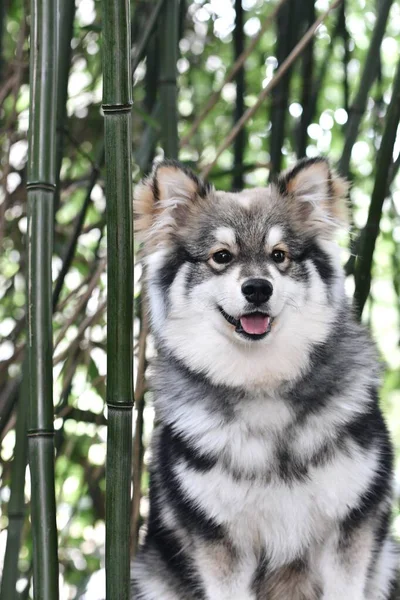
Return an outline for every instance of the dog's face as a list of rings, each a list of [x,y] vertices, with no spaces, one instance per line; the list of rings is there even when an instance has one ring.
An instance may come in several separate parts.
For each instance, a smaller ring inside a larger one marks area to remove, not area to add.
[[[335,304],[343,289],[337,246],[333,241],[335,230],[343,214],[342,200],[346,193],[346,184],[332,173],[326,161],[315,159],[301,162],[268,187],[233,193],[215,191],[178,164],[167,162],[159,164],[152,176],[140,184],[136,191],[137,230],[143,233],[147,267],[148,293],[154,334],[165,347],[194,371],[209,375],[216,382],[231,385],[248,385],[270,381],[294,377],[305,365],[312,343],[322,343],[334,319]]]

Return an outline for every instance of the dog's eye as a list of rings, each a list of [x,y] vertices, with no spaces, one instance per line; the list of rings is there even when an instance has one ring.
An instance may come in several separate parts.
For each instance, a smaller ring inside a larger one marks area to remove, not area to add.
[[[213,254],[212,259],[218,264],[227,264],[232,261],[233,256],[229,251],[225,250],[221,250]]]
[[[271,256],[274,262],[279,263],[285,262],[284,261],[286,257],[286,253],[282,250],[278,249],[274,249],[271,255]]]

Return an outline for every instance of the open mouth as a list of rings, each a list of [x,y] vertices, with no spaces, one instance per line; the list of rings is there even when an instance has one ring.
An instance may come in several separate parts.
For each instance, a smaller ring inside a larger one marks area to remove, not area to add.
[[[255,340],[263,339],[271,330],[272,319],[268,314],[260,312],[254,312],[243,315],[238,319],[235,318],[228,314],[219,306],[218,307],[220,312],[227,322],[234,326],[237,333],[248,339]]]

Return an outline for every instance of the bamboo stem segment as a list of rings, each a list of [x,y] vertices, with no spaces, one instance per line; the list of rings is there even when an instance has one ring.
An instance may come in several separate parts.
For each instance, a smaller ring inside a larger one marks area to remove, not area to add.
[[[344,147],[342,155],[338,165],[339,172],[344,176],[348,176],[352,150],[357,138],[361,121],[366,108],[369,93],[378,73],[380,57],[380,50],[388,19],[393,0],[381,0],[377,4],[378,12],[366,60],[365,60],[363,73],[362,73],[358,90],[350,111],[349,119],[346,126],[346,135]]]
[[[31,498],[31,508],[33,547],[33,576],[35,600],[57,600],[59,596],[56,515],[54,480],[54,445],[52,371],[52,272],[53,222],[56,175],[56,110],[57,88],[57,0],[31,0],[30,119],[28,169],[28,348],[30,380],[30,396],[28,420],[28,448],[32,487]]]
[[[161,12],[161,18],[159,23],[160,39],[160,65],[159,88],[160,100],[162,113],[161,117],[162,129],[162,137],[163,147],[166,157],[171,158],[178,158],[178,133],[177,92],[177,70],[178,48],[179,0],[165,0]]]
[[[130,48],[130,11],[129,0],[103,0],[103,38],[104,42],[103,59],[103,106],[105,126],[105,157],[106,171],[108,288],[107,309],[107,387],[108,429],[106,475],[106,600],[129,600],[130,574],[130,507],[131,485],[133,384],[133,256],[132,211],[131,113],[132,101]]]
[[[362,313],[370,291],[374,250],[378,236],[383,203],[387,195],[390,182],[390,171],[397,131],[400,120],[400,61],[399,61],[393,84],[392,95],[386,118],[385,126],[380,147],[377,156],[376,176],[366,225],[360,238],[359,258],[355,272],[355,284],[354,303],[357,316],[361,319]]]

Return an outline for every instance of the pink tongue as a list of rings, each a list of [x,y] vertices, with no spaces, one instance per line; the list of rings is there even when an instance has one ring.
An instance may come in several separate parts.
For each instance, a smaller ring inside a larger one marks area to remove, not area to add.
[[[241,316],[240,321],[241,325],[244,331],[249,334],[265,334],[269,326],[270,320],[269,316],[263,315],[257,314],[259,315],[253,315]]]

